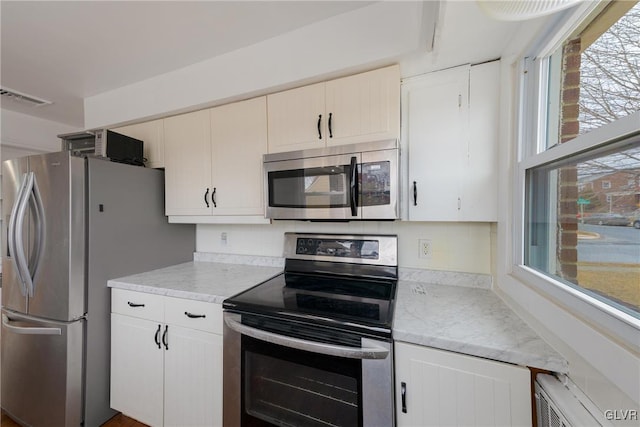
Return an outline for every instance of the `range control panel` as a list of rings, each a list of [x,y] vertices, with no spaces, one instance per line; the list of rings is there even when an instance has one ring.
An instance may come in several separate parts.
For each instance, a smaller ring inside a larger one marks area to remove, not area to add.
[[[363,259],[378,259],[379,255],[379,242],[376,240],[354,239],[305,238],[298,237],[296,247],[296,254],[301,255],[309,255],[350,258]]]

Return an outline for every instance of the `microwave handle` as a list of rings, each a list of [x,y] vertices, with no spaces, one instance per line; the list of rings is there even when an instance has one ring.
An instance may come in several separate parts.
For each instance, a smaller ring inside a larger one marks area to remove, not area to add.
[[[358,192],[359,194],[357,171],[357,157],[353,156],[350,163],[350,200],[351,216],[357,216],[358,200]]]

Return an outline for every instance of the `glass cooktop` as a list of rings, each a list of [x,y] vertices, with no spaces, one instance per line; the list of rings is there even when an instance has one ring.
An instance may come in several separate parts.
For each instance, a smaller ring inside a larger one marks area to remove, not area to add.
[[[285,268],[283,273],[226,300],[222,303],[224,309],[241,313],[266,316],[306,323],[310,326],[318,324],[328,325],[334,328],[362,331],[390,336],[397,281],[397,237],[388,235],[346,235],[285,233]]]
[[[371,328],[383,331],[390,330],[391,326],[396,289],[396,280],[367,280],[321,275],[313,275],[290,273],[283,273],[224,301],[223,308],[237,311],[325,323],[348,329]]]

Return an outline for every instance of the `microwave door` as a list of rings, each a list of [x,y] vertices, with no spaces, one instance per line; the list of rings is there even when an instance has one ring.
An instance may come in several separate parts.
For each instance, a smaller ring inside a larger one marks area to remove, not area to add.
[[[362,153],[362,163],[360,167],[360,202],[362,213],[362,219],[393,220],[399,218],[399,197],[398,193],[399,185],[399,157],[398,150],[382,150]]]
[[[267,207],[266,212],[268,218],[279,219],[326,220],[342,220],[361,219],[361,211],[358,198],[358,166],[361,158],[360,154],[348,154],[344,155],[328,156],[270,162],[265,163],[265,179]]]

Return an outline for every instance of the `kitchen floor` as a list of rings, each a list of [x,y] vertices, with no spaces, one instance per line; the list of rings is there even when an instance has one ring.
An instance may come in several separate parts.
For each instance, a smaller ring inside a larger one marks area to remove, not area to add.
[[[119,413],[100,427],[148,427],[148,426],[137,421],[127,417]],[[5,427],[19,427],[21,426],[9,418],[3,410],[0,419],[0,426]]]

